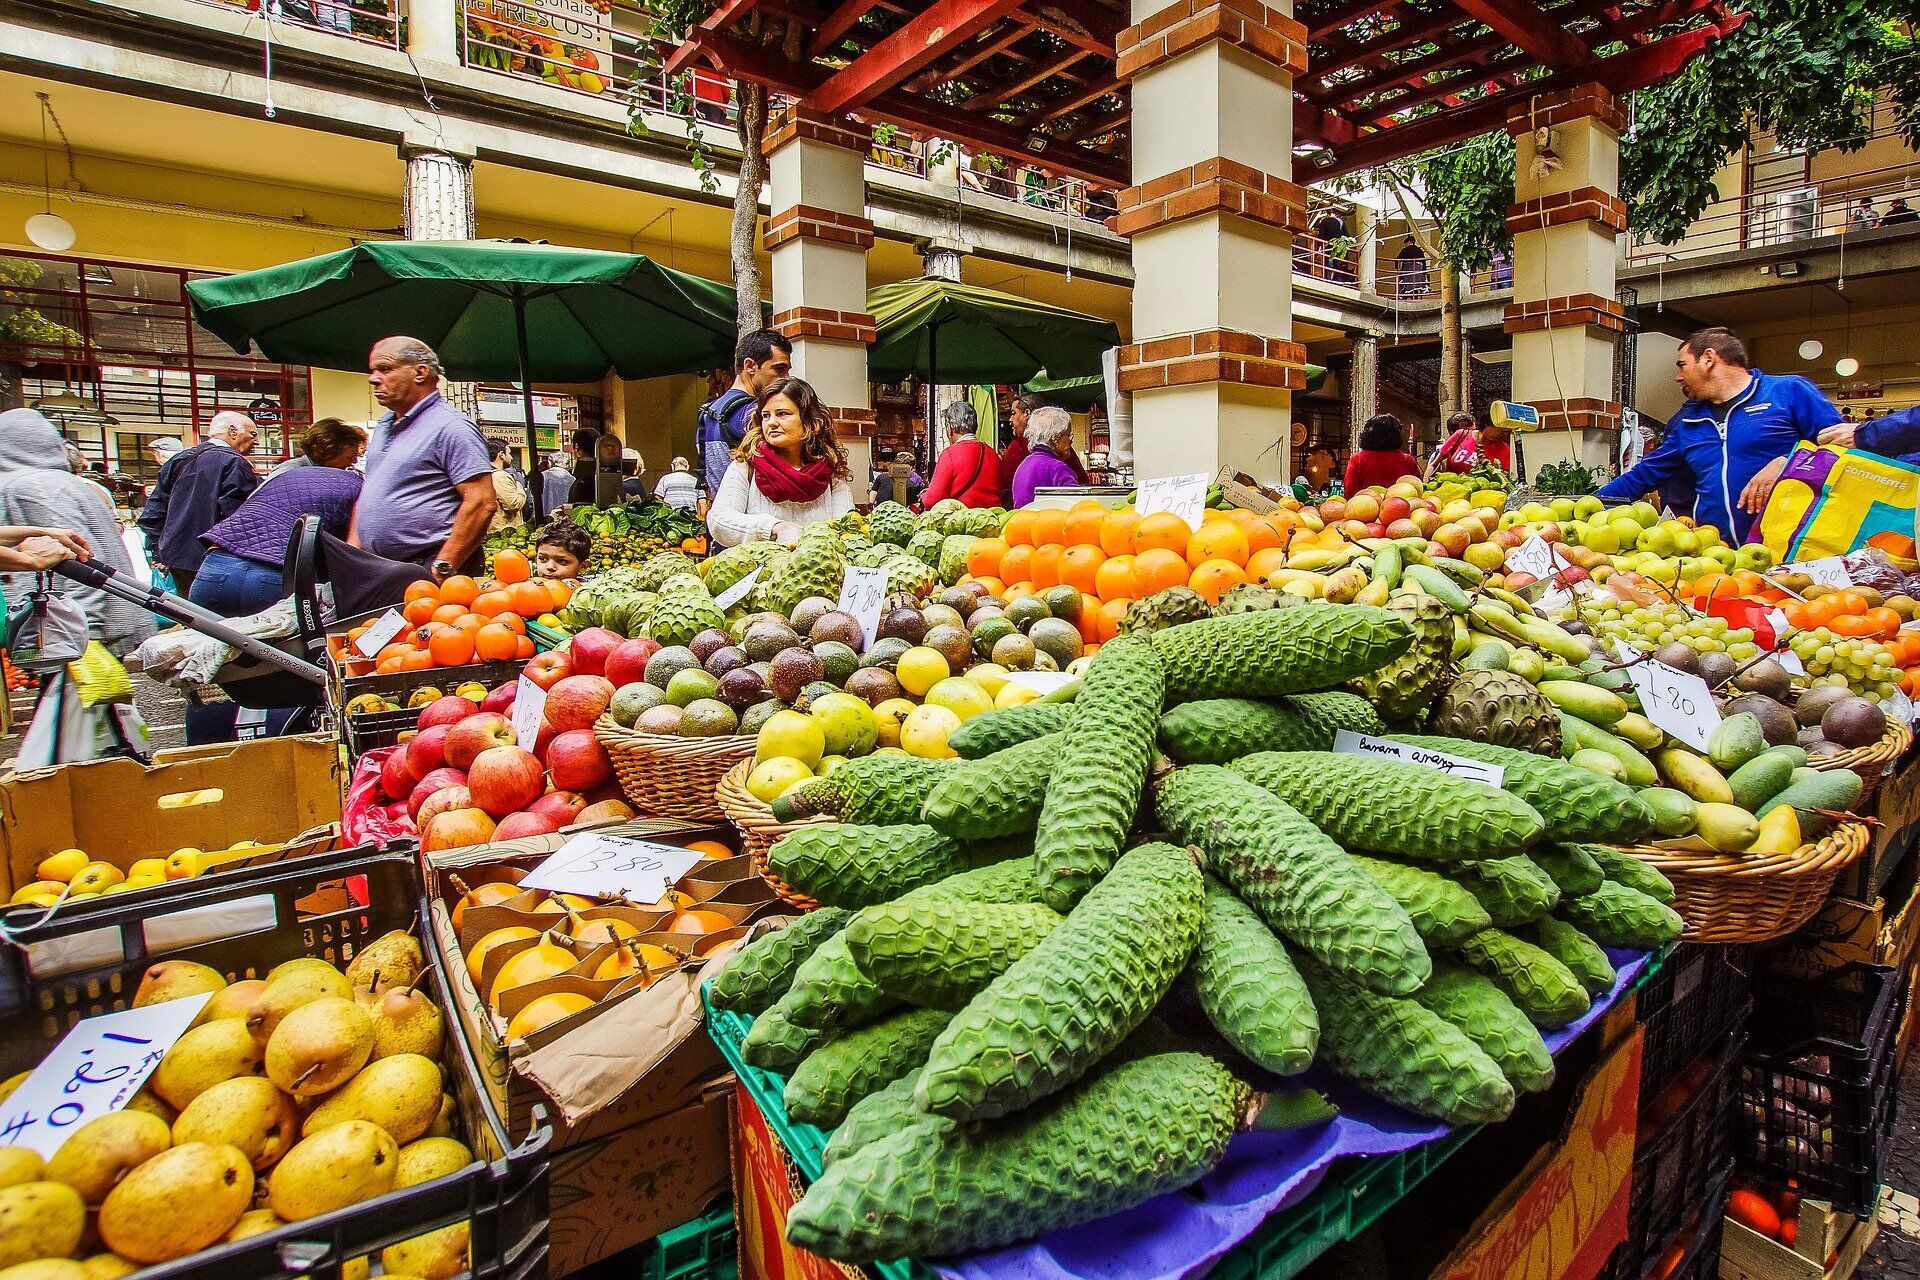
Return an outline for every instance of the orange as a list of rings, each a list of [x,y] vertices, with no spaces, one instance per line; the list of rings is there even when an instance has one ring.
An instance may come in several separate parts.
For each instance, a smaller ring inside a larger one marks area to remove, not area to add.
[[[1098,611],[1101,603],[1096,597],[1083,593],[1081,600],[1081,611],[1078,625],[1084,645],[1099,644],[1098,625]]]
[[[1872,635],[1890,637],[1897,635],[1902,621],[1898,611],[1885,606],[1878,606],[1869,609],[1861,618],[1873,625]]]
[[[1869,597],[1853,588],[1845,588],[1836,593],[1841,600],[1844,613],[1855,616],[1863,615],[1872,605]]]
[[[1100,564],[1095,576],[1095,594],[1104,600],[1134,597],[1134,567],[1135,557],[1129,554],[1123,554],[1110,557]]]
[[[474,655],[481,661],[511,660],[515,655],[520,637],[503,625],[496,623],[489,623],[474,634],[473,643]]]
[[[1809,627],[1816,628],[1829,625],[1842,611],[1843,602],[1838,593],[1830,593],[1806,602],[1805,611]]]
[[[1031,579],[1034,586],[1042,589],[1057,585],[1061,582],[1061,563],[1065,548],[1056,542],[1051,542],[1036,548],[1033,555]]]
[[[1155,548],[1165,549],[1184,557],[1192,532],[1184,519],[1171,513],[1161,512],[1141,519],[1135,531],[1135,552],[1144,552]]]
[[[1132,509],[1110,512],[1102,522],[1100,545],[1108,556],[1129,555],[1135,551],[1135,532],[1140,518]]]
[[[1286,567],[1286,552],[1281,546],[1263,547],[1253,552],[1245,566],[1248,580],[1260,584],[1265,584],[1273,573]]]
[[[450,623],[456,620],[467,612],[465,606],[450,603],[438,605],[434,608],[428,619],[424,620],[421,625],[428,621],[444,623]]]
[[[471,605],[480,593],[478,584],[471,576],[455,574],[446,579],[441,585],[439,595],[441,602],[464,605]]]
[[[1204,561],[1193,570],[1189,584],[1194,590],[1207,599],[1210,604],[1217,603],[1225,592],[1246,581],[1245,570],[1228,559],[1216,558]]]
[[[1244,567],[1251,553],[1248,539],[1244,531],[1231,520],[1204,522],[1201,529],[1193,533],[1186,548],[1186,554],[1189,564],[1197,568],[1207,561],[1217,559],[1227,560],[1237,567]]]
[[[379,660],[374,668],[377,674],[391,674],[400,672],[405,669],[402,665],[404,654],[396,654],[390,657]]]
[[[513,599],[508,588],[484,591],[472,601],[472,612],[487,618],[494,618],[513,611]]]
[[[1252,520],[1241,525],[1242,531],[1246,536],[1250,553],[1256,553],[1261,550],[1281,546],[1285,543],[1285,538],[1279,527],[1269,519],[1255,516]]]
[[[1109,598],[1101,604],[1097,614],[1097,633],[1099,638],[1097,643],[1103,643],[1118,636],[1119,625],[1133,600],[1123,597]]]
[[[543,584],[537,581],[530,581],[515,584],[505,590],[511,601],[511,611],[525,618],[532,618],[549,611],[552,606],[552,597]]]
[[[1181,554],[1164,547],[1155,547],[1140,552],[1134,559],[1134,585],[1140,599],[1162,590],[1177,586],[1187,585],[1192,572]]]
[[[1098,571],[1105,561],[1105,554],[1095,545],[1080,544],[1070,546],[1061,557],[1060,580],[1085,594],[1090,594],[1095,590]]]
[[[1003,527],[1001,538],[1011,546],[1033,546],[1036,542],[1033,533],[1035,512],[1016,510],[1010,514]]]
[[[1005,583],[998,577],[987,575],[976,575],[971,580],[986,588],[988,596],[1000,597],[1005,590]]]
[[[1034,511],[1033,536],[1035,545],[1042,546],[1049,543],[1064,544],[1067,512],[1059,509],[1043,509]]]
[[[1826,624],[1835,635],[1850,638],[1864,638],[1878,633],[1870,621],[1863,616],[1844,613],[1837,616]]]
[[[1105,509],[1097,503],[1090,500],[1077,505],[1067,513],[1063,529],[1063,542],[1070,547],[1099,545],[1106,515]]]
[[[407,601],[402,609],[403,616],[411,626],[418,627],[431,620],[440,607],[434,597],[426,596]],[[357,633],[349,633],[349,640],[358,639]],[[364,632],[364,628],[357,628],[355,632]],[[459,606],[445,606],[456,610]]]
[[[1031,582],[1011,582],[1005,587],[1002,599],[1007,603],[1035,594],[1036,588]]]
[[[1001,558],[1008,551],[1008,543],[1001,538],[981,537],[970,546],[967,556],[967,571],[976,577],[999,576]]]
[[[403,599],[408,604],[420,599],[432,599],[438,601],[440,593],[439,584],[426,579],[412,581],[406,588]]]
[[[1031,581],[1033,560],[1036,548],[1029,544],[1013,544],[1003,555],[1000,561],[998,577],[1008,584]]]
[[[505,549],[496,554],[493,567],[495,577],[501,584],[511,584],[528,580],[532,575],[531,563],[525,553],[515,549]]]
[[[475,654],[475,631],[460,627],[450,627],[442,630],[431,638],[428,648],[435,664],[444,667],[462,666],[472,661]]]

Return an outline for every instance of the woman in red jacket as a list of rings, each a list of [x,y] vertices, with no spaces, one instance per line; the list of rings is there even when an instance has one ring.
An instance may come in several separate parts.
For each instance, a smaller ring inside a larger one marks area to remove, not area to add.
[[[1362,428],[1356,451],[1350,456],[1345,475],[1344,492],[1350,496],[1370,486],[1389,486],[1404,477],[1419,478],[1420,470],[1417,460],[1405,450],[1407,432],[1399,420],[1392,414],[1381,414],[1369,419]]]
[[[948,443],[938,458],[931,478],[921,498],[920,506],[925,509],[944,499],[952,498],[971,508],[988,508],[1000,503],[998,460],[994,449],[977,439],[977,422],[973,408],[963,401],[947,405],[942,415]]]

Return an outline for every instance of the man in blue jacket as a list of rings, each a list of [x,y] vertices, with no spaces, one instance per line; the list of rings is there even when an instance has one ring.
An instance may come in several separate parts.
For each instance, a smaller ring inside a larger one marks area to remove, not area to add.
[[[1842,422],[1823,431],[1819,443],[1855,448],[1912,465],[1920,465],[1920,406],[1915,406],[1860,423]]]
[[[736,345],[735,380],[721,396],[699,408],[696,426],[696,448],[708,495],[717,495],[733,452],[752,425],[758,398],[767,388],[791,375],[792,344],[776,330],[762,329],[747,333]]]
[[[1697,331],[1682,344],[1676,359],[1676,380],[1689,399],[1668,423],[1659,446],[1639,463],[1603,487],[1598,495],[1606,501],[1629,502],[1681,480],[1690,481],[1695,497],[1690,514],[1698,525],[1714,525],[1731,544],[1743,543],[1798,441],[1815,442],[1824,430],[1841,421],[1841,414],[1817,387],[1796,375],[1773,376],[1751,369],[1745,345],[1725,327]]]

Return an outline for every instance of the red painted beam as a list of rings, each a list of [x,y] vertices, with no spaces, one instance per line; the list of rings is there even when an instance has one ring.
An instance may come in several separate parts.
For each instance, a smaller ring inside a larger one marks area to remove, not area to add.
[[[857,23],[861,16],[873,9],[872,0],[843,0],[822,19],[809,40],[807,51],[810,58],[817,58],[833,47]]]
[[[828,116],[858,109],[1016,10],[1024,0],[937,0],[807,96],[806,106]]]
[[[1090,55],[1076,46],[1051,61],[1030,63],[1026,73],[1016,78],[983,87],[962,105],[962,109],[971,112],[994,109],[1052,77],[1068,70]]]
[[[1410,46],[1431,38],[1436,40],[1449,28],[1468,21],[1461,14],[1443,6],[1440,10],[1417,21],[1404,22],[1399,28],[1374,40],[1343,51],[1333,58],[1318,62],[1310,60],[1308,76],[1324,81],[1327,76],[1367,61],[1372,57]]]
[[[1121,10],[1090,0],[1034,0],[1025,9],[1026,16],[1069,43],[1090,52],[1112,58],[1119,33],[1128,25],[1127,15]]]
[[[1580,39],[1565,29],[1554,15],[1542,13],[1531,0],[1452,0],[1453,4],[1469,16],[1478,20],[1516,45],[1544,66],[1555,69],[1570,68],[1591,60],[1591,55]]]
[[[1031,112],[1019,122],[1019,128],[1030,129],[1042,123],[1068,115],[1104,97],[1121,92],[1122,85],[1113,74],[1108,74],[1073,93],[1067,97],[1047,104]]]
[[[705,62],[735,79],[764,86],[778,92],[799,95],[825,82],[829,71],[811,62],[793,62],[784,57],[778,47],[757,44],[729,33],[719,32],[697,32],[675,51],[675,60],[687,54],[681,69],[695,61]]]
[[[1399,0],[1349,0],[1308,25],[1308,39],[1316,41],[1321,40],[1349,25],[1393,7]]]

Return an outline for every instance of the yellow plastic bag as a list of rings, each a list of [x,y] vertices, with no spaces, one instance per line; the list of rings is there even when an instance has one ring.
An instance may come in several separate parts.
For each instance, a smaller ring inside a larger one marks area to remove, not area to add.
[[[1803,443],[1797,446],[1773,491],[1756,530],[1759,538],[1783,562],[1798,562],[1843,555],[1867,546],[1879,549],[1903,569],[1912,569],[1916,562],[1916,510],[1920,508],[1920,468],[1862,451]]]
[[[113,702],[132,702],[133,690],[130,674],[121,662],[98,640],[89,643],[81,658],[69,664],[67,670],[83,706],[90,707]]]

